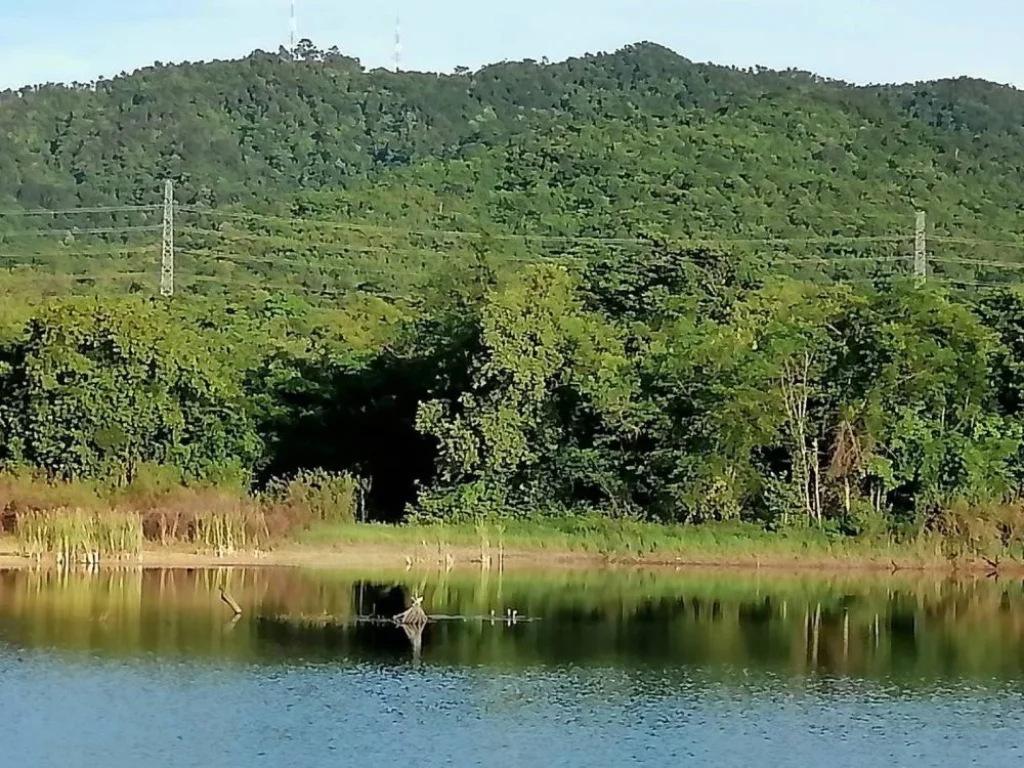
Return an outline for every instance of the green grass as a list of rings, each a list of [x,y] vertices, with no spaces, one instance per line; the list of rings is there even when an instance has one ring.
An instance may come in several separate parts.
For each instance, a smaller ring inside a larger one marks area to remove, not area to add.
[[[444,525],[316,525],[297,534],[297,544],[316,546],[384,546],[405,549],[410,557],[442,555],[449,549],[474,549],[496,557],[499,551],[591,555],[615,559],[638,559],[657,561],[762,563],[807,561],[870,562],[888,565],[892,559],[905,564],[930,564],[945,561],[938,541],[924,538],[903,545],[876,539],[854,539],[814,529],[791,529],[773,533],[753,524],[738,523],[675,525],[581,517],[577,518],[506,521],[502,526],[493,523]]]

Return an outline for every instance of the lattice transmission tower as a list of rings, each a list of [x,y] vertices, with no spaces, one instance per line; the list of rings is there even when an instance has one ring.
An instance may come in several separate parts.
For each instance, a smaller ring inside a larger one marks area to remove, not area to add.
[[[162,296],[167,297],[173,296],[174,288],[174,203],[173,184],[170,180],[165,182],[163,217],[163,234],[160,291]]]

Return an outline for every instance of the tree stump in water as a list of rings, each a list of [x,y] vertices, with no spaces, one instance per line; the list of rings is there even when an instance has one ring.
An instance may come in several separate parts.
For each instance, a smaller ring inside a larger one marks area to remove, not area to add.
[[[401,626],[406,627],[421,627],[426,625],[429,620],[422,607],[423,597],[418,597],[413,599],[413,603],[409,609],[393,617],[394,621]]]

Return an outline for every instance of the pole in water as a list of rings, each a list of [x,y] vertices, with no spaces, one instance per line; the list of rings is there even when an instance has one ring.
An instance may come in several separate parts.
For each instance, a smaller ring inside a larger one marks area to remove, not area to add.
[[[235,616],[241,616],[242,610],[238,603],[225,591],[223,587],[219,587],[221,600],[226,603],[234,612]]]

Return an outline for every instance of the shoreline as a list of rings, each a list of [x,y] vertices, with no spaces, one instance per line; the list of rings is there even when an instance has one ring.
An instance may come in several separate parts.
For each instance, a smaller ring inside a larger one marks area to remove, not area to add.
[[[871,555],[812,553],[801,556],[767,553],[762,556],[741,556],[725,551],[716,554],[654,553],[642,555],[613,555],[563,548],[513,548],[505,550],[502,557],[492,556],[489,567],[482,567],[480,548],[462,545],[443,546],[429,556],[398,543],[355,542],[326,547],[292,542],[264,552],[234,552],[221,555],[172,546],[147,546],[139,558],[114,559],[101,562],[99,567],[135,567],[161,569],[261,568],[270,567],[326,569],[419,568],[436,568],[440,570],[509,570],[522,571],[561,570],[578,571],[602,569],[741,571],[745,572],[768,571],[783,573],[872,574],[921,573],[950,576],[1024,575],[1024,562],[1008,561],[995,568],[984,560],[958,561],[918,558],[897,552],[888,561]],[[0,537],[0,570],[58,567],[55,558],[50,556],[38,560],[22,555],[9,537]]]

